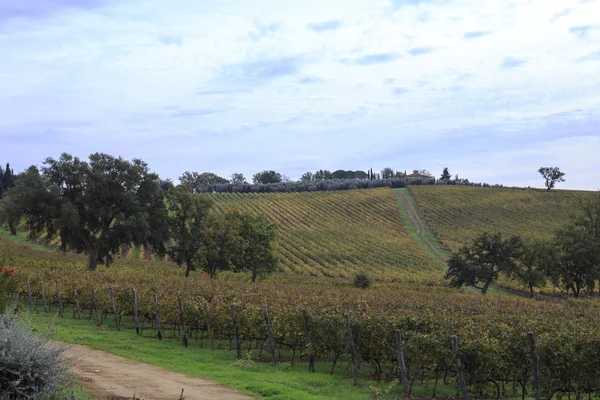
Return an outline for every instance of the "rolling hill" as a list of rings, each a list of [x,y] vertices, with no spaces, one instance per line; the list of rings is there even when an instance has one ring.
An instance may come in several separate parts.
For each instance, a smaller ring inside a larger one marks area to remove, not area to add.
[[[596,194],[593,192],[556,190],[549,192],[534,189],[492,188],[464,186],[437,186],[411,186],[410,190],[429,226],[441,242],[453,251],[469,243],[477,235],[484,232],[501,232],[506,235],[516,234],[525,237],[551,238],[556,229],[568,222],[569,216],[580,208],[580,200]]]
[[[220,209],[236,208],[255,213],[263,213],[279,225],[279,254],[281,269],[305,274],[322,275],[333,277],[351,277],[358,270],[368,270],[378,279],[390,280],[439,281],[442,275],[440,268],[431,257],[411,236],[404,225],[396,199],[389,188],[363,190],[320,192],[251,194],[217,193],[211,195]]]

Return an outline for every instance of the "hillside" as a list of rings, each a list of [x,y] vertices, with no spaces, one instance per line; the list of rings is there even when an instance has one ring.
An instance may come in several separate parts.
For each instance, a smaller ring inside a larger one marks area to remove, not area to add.
[[[501,232],[507,235],[513,234],[529,237],[551,238],[555,230],[566,223],[572,213],[578,209],[581,199],[596,194],[592,192],[558,190],[549,192],[534,189],[490,188],[463,186],[411,186],[410,190],[414,197],[429,226],[443,244],[453,251],[470,242],[476,235],[485,231],[492,232]]]
[[[220,209],[236,207],[249,212],[264,213],[279,225],[279,256],[282,270],[308,274],[338,277],[351,277],[355,271],[364,269],[372,272],[376,278],[389,280],[438,281],[443,273],[426,252],[409,234],[402,222],[401,214],[392,191],[387,188],[366,190],[319,192],[254,194],[216,193],[212,195]]]

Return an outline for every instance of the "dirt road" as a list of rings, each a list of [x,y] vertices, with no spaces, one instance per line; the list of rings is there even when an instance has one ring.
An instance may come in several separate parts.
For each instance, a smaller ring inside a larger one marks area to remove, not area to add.
[[[88,391],[98,399],[114,398],[117,396],[121,399],[132,398],[134,394],[139,400],[176,400],[180,397],[183,388],[185,400],[226,400],[251,399],[230,389],[225,388],[213,382],[201,379],[193,378],[156,367],[133,361],[78,345],[73,345],[66,351],[65,356],[74,359],[73,374],[85,382]]]

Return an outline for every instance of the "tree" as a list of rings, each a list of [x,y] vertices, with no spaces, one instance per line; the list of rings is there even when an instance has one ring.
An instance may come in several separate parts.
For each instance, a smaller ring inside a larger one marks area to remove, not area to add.
[[[517,236],[513,236],[503,241],[501,233],[491,234],[486,232],[478,236],[469,247],[465,246],[452,255],[448,262],[448,270],[445,278],[450,280],[450,285],[454,287],[471,286],[481,290],[482,294],[486,293],[492,283],[497,280],[500,272],[506,272],[514,269],[516,260],[519,256],[522,245],[521,239]]]
[[[425,169],[420,169],[419,171],[418,169],[418,174],[424,176],[429,177],[433,177],[433,176],[429,170]]]
[[[206,222],[206,226],[204,231],[202,245],[199,250],[199,256],[201,260],[202,269],[213,279],[216,275],[218,271],[230,270],[234,270],[233,260],[242,253],[243,240],[240,234],[240,226],[235,214],[231,213],[220,214],[214,212],[208,215]]]
[[[10,169],[10,165],[8,162],[4,171],[2,175],[2,181],[3,193],[14,186],[14,171]]]
[[[212,199],[206,195],[194,194],[186,184],[182,184],[172,189],[167,196],[166,201],[169,214],[168,222],[172,244],[167,252],[171,258],[180,266],[185,265],[186,269],[185,276],[188,277],[191,271],[195,271],[201,263],[202,256],[200,250],[205,240],[205,233],[207,222],[207,218],[213,205]]]
[[[398,178],[403,178],[407,176],[407,175],[406,171],[402,172],[403,171],[396,171],[395,176],[393,177]]]
[[[170,189],[174,187],[174,185],[171,179],[165,179],[167,180],[159,179],[159,186],[163,191],[165,195],[170,191]]]
[[[267,170],[257,173],[253,176],[253,184],[262,184],[277,183],[282,182],[282,175],[276,171],[270,170]]]
[[[541,167],[538,171],[542,176],[545,180],[545,186],[548,192],[549,191],[554,188],[556,183],[565,181],[564,177],[565,173],[561,172],[558,167]]]
[[[243,241],[243,250],[237,261],[238,265],[244,269],[250,271],[252,275],[252,282],[255,282],[258,276],[269,274],[277,270],[278,260],[275,253],[277,237],[277,225],[269,220],[265,215],[255,215],[247,213],[236,213],[235,215],[240,225],[240,234]]]
[[[142,245],[150,244],[158,254],[164,253],[164,243],[168,237],[164,228],[167,217],[163,193],[159,186],[159,176],[150,172],[147,165],[141,160],[128,161],[105,154],[97,153],[90,155],[88,163],[64,152],[59,159],[46,158],[41,174],[36,167],[30,167],[5,198],[8,204],[20,204],[18,211],[30,229],[29,237],[47,242],[60,238],[60,248],[64,251],[70,250],[88,255],[88,270],[95,270],[98,263],[111,264],[114,255],[119,254],[120,248],[127,244]]]
[[[368,178],[368,174],[366,172],[359,170],[355,171],[354,170],[355,177],[356,179],[360,179],[363,180]]]
[[[446,182],[450,181],[451,177],[451,175],[447,167],[446,166],[443,170],[443,172],[440,178],[440,181]]]
[[[202,187],[213,184],[226,184],[230,182],[226,179],[221,177],[213,173],[207,172],[201,173],[195,172],[191,172],[185,171],[179,179],[181,183],[185,183],[190,187],[192,191],[196,192],[200,192]]]
[[[313,180],[314,178],[313,173],[310,172],[310,171],[306,171],[308,172],[303,173],[300,179],[301,182],[309,182]]]
[[[320,171],[316,171],[313,176],[314,180],[326,180],[333,179],[333,177],[332,173],[328,170],[318,170]]]
[[[600,276],[598,265],[600,260],[598,253],[598,243],[595,237],[584,228],[573,223],[557,231],[555,237],[555,242],[559,252],[558,261],[549,274],[555,286],[561,286],[568,290],[572,291],[575,297],[579,297],[583,290],[594,290],[595,282]]]
[[[386,167],[381,172],[381,178],[385,180],[388,180],[393,178],[394,176],[394,172],[392,168]]]
[[[235,185],[239,185],[246,184],[248,183],[242,173],[235,173],[231,175],[231,178],[230,183]]]
[[[506,273],[513,279],[518,281],[527,287],[531,298],[534,298],[534,288],[542,287],[546,284],[548,273],[555,267],[557,260],[556,252],[551,242],[539,239],[526,239],[523,243],[520,256],[511,270]]]
[[[344,179],[345,177],[346,171],[341,169],[339,170],[337,170],[332,173],[332,178],[335,179]]]

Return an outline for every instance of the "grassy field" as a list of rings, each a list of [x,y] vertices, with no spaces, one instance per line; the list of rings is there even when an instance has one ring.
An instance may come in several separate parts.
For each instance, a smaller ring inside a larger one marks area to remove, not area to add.
[[[224,209],[232,207],[255,213],[262,213],[278,223],[279,231],[279,257],[282,270],[306,274],[348,278],[360,270],[367,270],[380,280],[399,280],[416,276],[441,276],[439,266],[415,240],[403,223],[402,216],[392,191],[387,188],[380,189],[333,192],[248,194],[213,193],[218,208]]]
[[[411,186],[410,190],[431,229],[440,241],[452,251],[468,243],[479,234],[485,232],[501,232],[506,235],[519,235],[527,237],[551,238],[555,230],[568,222],[569,216],[579,208],[581,199],[594,195],[594,192],[571,191],[556,190],[549,192],[534,189],[488,188],[465,186]]]

